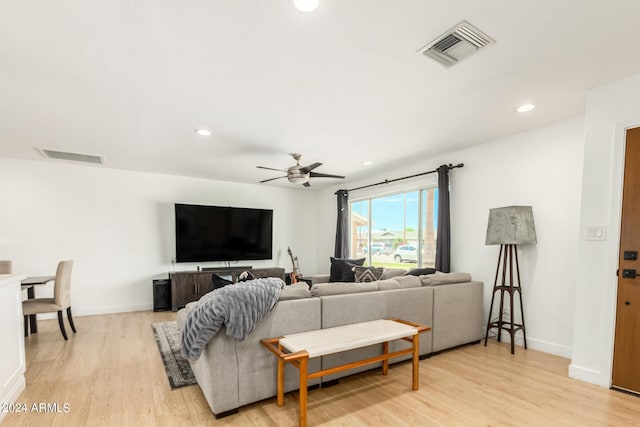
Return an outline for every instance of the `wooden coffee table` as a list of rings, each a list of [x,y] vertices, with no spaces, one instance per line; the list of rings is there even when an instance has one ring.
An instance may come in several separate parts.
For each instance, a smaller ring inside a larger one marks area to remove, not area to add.
[[[299,394],[299,426],[306,426],[307,416],[307,384],[308,380],[369,364],[383,361],[382,374],[387,376],[388,370],[388,360],[402,355],[413,354],[412,363],[412,390],[419,390],[419,334],[430,330],[430,327],[398,319],[372,321],[294,334],[261,340],[262,345],[277,356],[277,406],[284,406],[284,363],[290,363],[299,369],[300,373]],[[383,344],[382,354],[377,356],[311,373],[307,371],[308,359],[333,354],[381,343]],[[390,353],[388,343],[400,339],[413,343],[412,347]]]

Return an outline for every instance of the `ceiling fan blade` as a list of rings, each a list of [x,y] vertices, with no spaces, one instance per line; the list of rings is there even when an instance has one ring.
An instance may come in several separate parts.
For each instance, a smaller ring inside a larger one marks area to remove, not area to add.
[[[310,172],[310,176],[311,178],[315,177],[334,178],[344,179],[346,177],[344,176],[334,175],[330,174],[326,174],[314,172]]]
[[[282,172],[287,172],[287,170],[281,169],[277,169],[268,167],[260,166],[256,166],[256,168],[264,169],[268,170],[272,170]]]
[[[274,178],[273,178],[260,181],[260,183],[263,183],[271,181],[278,179],[285,178],[287,178],[287,176],[282,176]]]
[[[301,168],[300,171],[303,173],[308,173],[314,169],[322,165],[322,163],[314,163],[307,166]]]
[[[306,187],[310,187],[310,183],[308,181],[302,184],[302,185]]]

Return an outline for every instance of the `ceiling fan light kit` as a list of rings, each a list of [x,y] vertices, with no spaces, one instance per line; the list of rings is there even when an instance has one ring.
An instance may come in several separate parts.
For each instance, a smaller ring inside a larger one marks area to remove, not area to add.
[[[257,166],[257,168],[285,172],[288,174],[287,175],[260,181],[260,183],[264,183],[270,181],[283,178],[287,178],[290,183],[297,184],[301,184],[306,187],[310,187],[309,178],[332,178],[343,179],[346,177],[338,175],[325,174],[312,171],[323,164],[318,162],[305,166],[301,166],[299,162],[301,154],[292,153],[291,155],[296,161],[296,165],[290,167],[286,169],[279,169],[261,166]]]

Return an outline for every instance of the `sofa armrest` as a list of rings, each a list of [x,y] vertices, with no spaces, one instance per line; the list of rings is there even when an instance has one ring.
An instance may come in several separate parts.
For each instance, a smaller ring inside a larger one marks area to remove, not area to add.
[[[435,352],[483,339],[483,283],[475,281],[463,283],[459,283],[437,286],[430,286],[433,290],[433,339],[433,351]]]
[[[312,275],[311,278],[312,283],[311,284],[313,285],[321,283],[328,283],[329,281],[330,275],[328,274],[321,274],[319,275]]]

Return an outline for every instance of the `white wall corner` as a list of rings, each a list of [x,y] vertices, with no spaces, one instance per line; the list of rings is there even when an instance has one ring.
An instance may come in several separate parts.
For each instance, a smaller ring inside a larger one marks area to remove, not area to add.
[[[580,221],[582,227],[592,224],[608,224],[606,240],[600,244],[582,239],[579,243],[578,278],[580,286],[577,290],[575,311],[572,362],[569,371],[570,377],[607,387],[611,385],[617,285],[616,271],[618,263],[624,158],[626,129],[640,126],[640,109],[637,99],[640,92],[640,73],[632,76],[592,89],[587,95],[585,134],[584,169],[582,188],[582,201]]]

